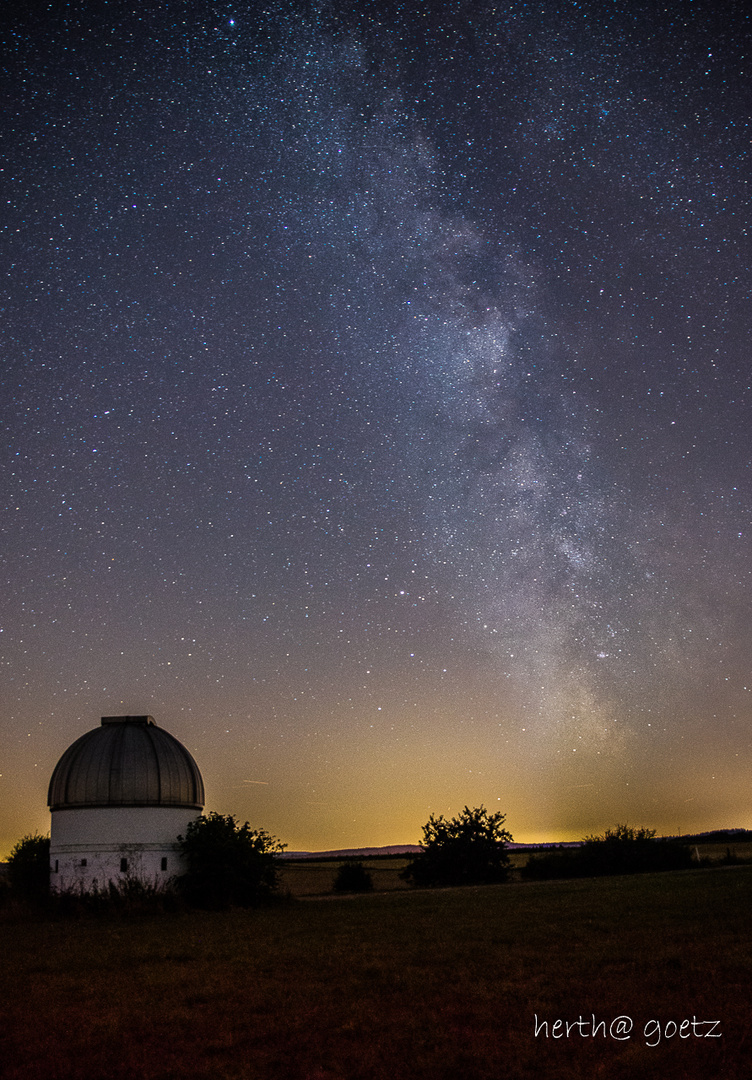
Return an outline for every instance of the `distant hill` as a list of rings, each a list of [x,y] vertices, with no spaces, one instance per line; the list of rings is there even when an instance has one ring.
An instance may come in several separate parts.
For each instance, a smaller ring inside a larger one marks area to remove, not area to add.
[[[330,859],[386,857],[417,854],[420,850],[419,845],[395,845],[391,846],[354,849],[341,849],[322,851],[286,851],[278,857],[284,859]]]
[[[338,849],[323,851],[286,851],[278,857],[284,859],[325,859],[370,858],[389,857],[407,855],[416,855],[421,849],[419,845],[393,845],[391,846],[362,848],[358,849]],[[556,848],[574,848],[579,847],[581,842],[573,842],[527,844],[512,842],[506,846],[511,850],[542,850]]]
[[[748,841],[752,840],[752,831],[740,828],[724,829],[692,834],[684,834],[677,836],[668,837],[665,839],[675,839],[680,840],[686,843],[720,843],[737,842],[745,840]]]
[[[335,849],[323,851],[286,851],[278,857],[282,859],[304,859],[308,860],[385,858],[399,856],[415,856],[421,849],[419,845],[404,844],[379,847],[370,847],[355,849]],[[700,833],[661,837],[656,839],[675,839],[687,843],[729,843],[744,840],[752,840],[752,831],[739,828],[716,830]],[[523,843],[511,842],[507,846],[510,851],[537,851],[578,848],[582,845],[582,841]]]

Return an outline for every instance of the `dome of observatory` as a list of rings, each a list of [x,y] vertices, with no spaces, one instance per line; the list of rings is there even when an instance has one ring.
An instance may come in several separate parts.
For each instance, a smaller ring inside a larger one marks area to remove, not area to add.
[[[174,737],[156,724],[151,716],[102,717],[101,726],[84,734],[64,752],[53,772],[49,787],[48,803],[52,811],[69,808],[166,806],[202,810],[204,803],[204,788],[199,768],[189,751]]]

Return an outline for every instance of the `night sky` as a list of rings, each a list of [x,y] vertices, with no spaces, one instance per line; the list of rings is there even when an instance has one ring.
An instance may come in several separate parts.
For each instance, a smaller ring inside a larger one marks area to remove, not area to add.
[[[670,832],[752,826],[751,416],[750,185],[752,26],[741,2],[543,3],[444,2],[71,3],[7,5],[3,13],[2,230],[2,561],[0,855],[26,832],[48,830],[47,781],[62,750],[107,714],[149,714],[190,748],[204,773],[209,808],[236,815],[300,850],[417,842],[429,813],[455,815],[466,803],[504,811],[515,840],[574,839],[622,821]]]

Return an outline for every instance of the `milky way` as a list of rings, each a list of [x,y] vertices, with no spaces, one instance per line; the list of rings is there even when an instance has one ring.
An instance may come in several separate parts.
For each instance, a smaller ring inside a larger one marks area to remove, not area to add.
[[[750,759],[750,337],[748,204],[751,27],[741,5],[682,5],[498,5],[470,4],[153,4],[4,15],[3,415],[4,427],[2,722],[3,844],[45,824],[46,781],[61,751],[108,712],[148,713],[188,744],[204,769],[211,806],[271,830],[295,848],[416,841],[427,815],[483,803],[504,809],[516,838],[569,838],[625,819],[663,830],[751,825],[748,794]]]

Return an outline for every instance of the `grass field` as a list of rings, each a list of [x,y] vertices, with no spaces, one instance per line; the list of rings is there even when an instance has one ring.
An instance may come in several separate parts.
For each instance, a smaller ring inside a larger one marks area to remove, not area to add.
[[[318,896],[332,892],[335,875],[343,860],[337,859],[309,859],[281,861],[280,884],[282,889],[295,897]],[[367,858],[360,860],[371,875],[375,891],[407,890],[411,887],[399,877],[400,871],[411,861],[407,856]],[[529,857],[528,853],[511,852],[510,865],[514,869],[526,863]]]
[[[0,1063],[10,1080],[262,1080],[294,1078],[303,1080],[413,1080],[512,1080],[525,1077],[690,1080],[741,1080],[752,1075],[752,866],[664,874],[420,892],[402,891],[289,903],[261,911],[12,921],[2,924]],[[606,1024],[593,1038],[590,1025],[554,1039],[554,1021],[592,1021]],[[619,1042],[609,1025],[621,1014],[633,1022],[631,1037]],[[719,1020],[720,1039],[698,1022]]]
[[[714,861],[720,860],[727,852],[741,860],[752,860],[752,843],[746,842],[732,842],[728,844],[708,843],[700,843],[697,845],[690,845],[690,849],[694,852],[696,846],[698,855],[702,858],[707,857]]]
[[[280,887],[295,897],[301,898],[331,893],[334,879],[342,859],[318,859],[310,858],[281,860]],[[359,859],[371,875],[375,891],[385,891],[410,888],[398,875],[410,861],[408,856],[379,857]],[[740,860],[752,860],[752,842],[732,843],[703,843],[691,846],[691,851],[704,859],[720,865],[728,853]],[[513,879],[519,876],[515,873],[527,863],[531,855],[542,854],[542,852],[515,849],[509,852],[510,865]],[[573,849],[565,849],[565,854],[575,855]]]
[[[305,860],[281,860],[280,884],[282,889],[289,892],[295,897],[316,896],[332,892],[334,879],[342,860],[332,859],[309,859]],[[409,889],[408,885],[400,879],[399,873],[410,860],[404,857],[395,857],[360,860],[371,875],[375,891],[388,891],[398,889]]]

